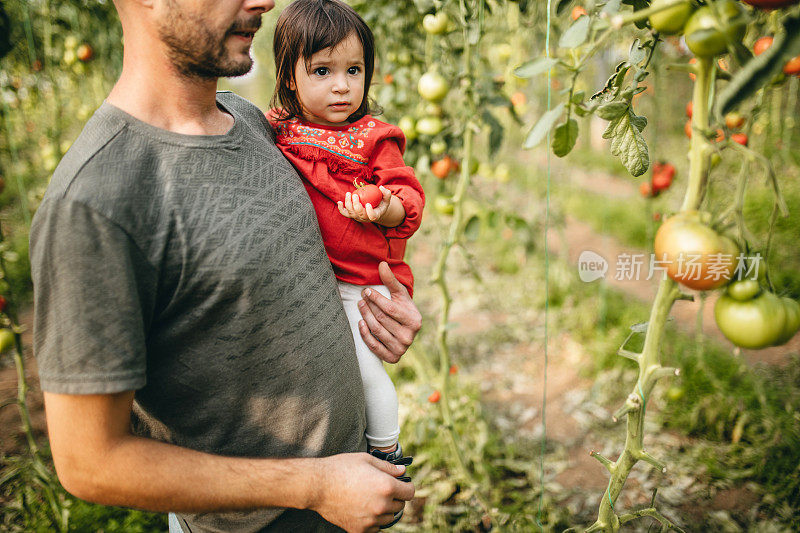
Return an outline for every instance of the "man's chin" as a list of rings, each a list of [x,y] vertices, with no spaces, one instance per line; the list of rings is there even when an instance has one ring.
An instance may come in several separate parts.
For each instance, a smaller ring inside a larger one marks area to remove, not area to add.
[[[249,73],[252,69],[254,63],[252,59],[248,57],[247,61],[243,61],[231,67],[231,69],[226,73],[225,77],[238,77],[243,76]]]

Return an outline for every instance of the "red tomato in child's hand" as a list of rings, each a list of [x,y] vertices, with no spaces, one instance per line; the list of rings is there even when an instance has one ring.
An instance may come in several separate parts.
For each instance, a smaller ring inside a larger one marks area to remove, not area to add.
[[[369,184],[359,188],[351,194],[358,197],[361,205],[365,207],[369,203],[374,209],[380,204],[383,198],[383,194],[377,186],[373,184]]]

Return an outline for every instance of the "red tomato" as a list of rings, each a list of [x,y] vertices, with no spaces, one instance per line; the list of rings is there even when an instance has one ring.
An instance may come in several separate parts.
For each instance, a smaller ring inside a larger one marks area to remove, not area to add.
[[[799,0],[743,0],[743,2],[752,6],[762,9],[769,10],[788,6],[792,5],[797,4]]]
[[[437,403],[441,399],[441,395],[440,391],[436,390],[434,392],[429,395],[428,400],[430,403]]]
[[[691,119],[687,120],[684,127],[684,131],[687,137],[691,139],[692,135],[692,123]]]
[[[450,366],[449,372],[452,376],[458,372],[458,366],[454,364]]]
[[[444,179],[459,168],[458,162],[453,159],[449,155],[445,155],[444,157],[432,163],[430,168],[433,174],[440,179]]]
[[[742,127],[746,121],[745,117],[737,113],[733,112],[725,115],[724,117],[726,126],[729,129],[738,129]]]
[[[523,93],[518,91],[511,95],[510,100],[513,106],[517,107],[521,106],[525,104],[527,100],[526,95]]]
[[[731,135],[731,140],[744,146],[748,146],[748,137],[746,134],[740,133],[736,133]]]
[[[76,56],[80,61],[85,62],[90,61],[93,57],[94,53],[92,48],[89,44],[85,43],[79,46],[76,51]]]
[[[783,68],[783,72],[788,75],[800,76],[800,56],[796,56],[788,62]]]
[[[655,174],[654,172],[652,179],[652,188],[655,193],[665,190],[669,188],[672,182],[672,176],[667,173],[661,173]]]
[[[661,266],[666,268],[667,275],[674,280],[694,290],[711,290],[722,286],[732,279],[736,266],[739,249],[733,240],[718,234],[704,223],[704,215],[695,211],[679,213],[665,221],[656,233],[654,247],[656,261],[667,261]]]
[[[773,37],[767,36],[758,39],[754,44],[753,51],[756,56],[760,55],[770,47],[774,41]],[[788,75],[800,75],[800,56],[796,56],[784,65],[783,72]]]
[[[687,117],[691,119],[692,118],[693,106],[693,102],[689,101],[686,106],[685,110],[686,114]]]
[[[383,199],[383,195],[378,187],[373,184],[369,184],[360,187],[352,193],[354,196],[358,196],[361,205],[365,207],[369,203],[373,208],[378,206]]]
[[[756,56],[760,55],[769,48],[772,44],[774,39],[770,36],[766,36],[760,38],[755,42],[753,47],[753,51]]]
[[[588,14],[584,7],[580,6],[576,6],[572,9],[571,14],[571,18],[573,21],[576,20],[582,16],[588,15]]]

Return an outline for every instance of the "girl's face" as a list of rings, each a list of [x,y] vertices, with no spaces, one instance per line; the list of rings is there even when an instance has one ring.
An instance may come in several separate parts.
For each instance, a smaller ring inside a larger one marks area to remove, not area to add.
[[[333,126],[346,124],[349,116],[359,109],[363,100],[365,75],[364,56],[362,44],[355,34],[351,34],[336,46],[321,50],[313,55],[309,61],[307,70],[305,61],[301,56],[295,67],[295,81],[290,83],[289,88],[296,92],[306,120],[319,124]]]

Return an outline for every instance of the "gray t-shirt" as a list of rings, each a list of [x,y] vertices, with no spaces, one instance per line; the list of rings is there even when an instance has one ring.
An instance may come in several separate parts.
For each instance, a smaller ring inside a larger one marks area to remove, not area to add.
[[[256,107],[233,93],[220,92],[217,104],[236,119],[233,128],[223,136],[188,136],[153,127],[104,102],[57,168],[31,226],[30,247],[35,302],[34,345],[43,390],[56,393],[85,394],[136,390],[132,426],[136,434],[214,454],[253,457],[307,457],[366,450],[363,392],[351,335],[331,267],[324,250],[312,205],[298,175],[275,147],[265,117]],[[311,511],[264,509],[251,512],[183,516],[192,531],[325,530],[332,527]]]

